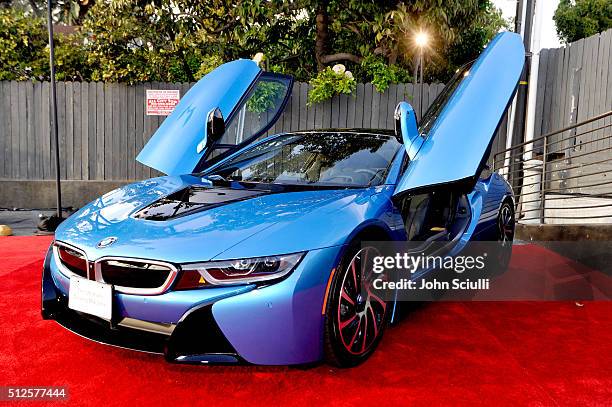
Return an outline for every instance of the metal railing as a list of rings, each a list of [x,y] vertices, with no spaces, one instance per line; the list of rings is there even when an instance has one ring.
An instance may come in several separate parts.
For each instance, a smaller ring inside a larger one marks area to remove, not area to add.
[[[612,110],[602,114],[516,145],[495,154],[493,158],[493,168],[508,180],[513,189],[517,203],[516,218],[519,223],[612,223]]]

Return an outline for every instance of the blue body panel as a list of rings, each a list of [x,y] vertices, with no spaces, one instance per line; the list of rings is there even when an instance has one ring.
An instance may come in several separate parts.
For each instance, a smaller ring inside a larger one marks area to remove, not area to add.
[[[459,85],[445,106],[431,129],[398,184],[396,194],[423,187],[450,183],[475,176],[500,121],[515,91],[524,63],[524,49],[521,37],[517,34],[506,32],[497,35],[471,67],[467,76]]]
[[[236,107],[251,85],[262,71],[253,60],[237,60],[225,64],[214,70],[199,81],[185,94],[173,111],[165,120],[139,154],[137,160],[143,164],[169,175],[178,175],[191,173],[207,151],[197,152],[197,145],[206,140],[206,122],[207,114],[213,109],[218,107],[226,120]]]
[[[320,360],[323,355],[322,341],[323,335],[323,317],[322,312],[323,300],[330,271],[336,266],[342,251],[342,246],[311,251],[288,278],[276,284],[216,302],[213,306],[212,311],[215,319],[222,331],[241,356],[250,363],[274,365],[311,363]]]
[[[271,255],[282,253],[291,253],[340,245],[347,243],[361,229],[367,226],[375,225],[386,231],[395,238],[400,238],[400,232],[393,230],[392,225],[397,225],[394,218],[393,205],[390,199],[394,187],[386,186],[358,190],[350,190],[335,194],[333,199],[317,207],[317,210],[305,211],[299,206],[289,203],[293,208],[289,212],[281,214],[279,222],[220,254],[214,260],[220,260]],[[289,209],[286,204],[284,210]]]

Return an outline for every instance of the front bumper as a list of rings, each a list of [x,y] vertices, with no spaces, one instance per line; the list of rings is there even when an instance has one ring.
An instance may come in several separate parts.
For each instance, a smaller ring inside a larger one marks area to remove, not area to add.
[[[168,292],[160,295],[148,296],[113,293],[113,320],[107,321],[68,309],[69,279],[59,271],[51,250],[47,254],[44,265],[42,283],[42,318],[55,320],[66,328],[84,337],[102,343],[147,352],[162,354],[170,361],[188,363],[249,363],[275,365],[312,363],[321,359],[323,352],[323,326],[322,303],[329,274],[339,258],[341,246],[310,251],[298,266],[286,279],[266,287],[251,285]]]

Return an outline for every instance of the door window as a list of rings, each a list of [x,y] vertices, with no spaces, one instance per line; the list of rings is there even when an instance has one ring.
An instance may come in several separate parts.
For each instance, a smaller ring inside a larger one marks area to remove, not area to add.
[[[247,142],[266,131],[276,120],[282,112],[292,85],[292,78],[269,73],[263,73],[254,86],[243,100],[235,113],[227,124],[225,133],[218,144],[214,146],[208,158],[212,158],[230,150],[235,146]]]

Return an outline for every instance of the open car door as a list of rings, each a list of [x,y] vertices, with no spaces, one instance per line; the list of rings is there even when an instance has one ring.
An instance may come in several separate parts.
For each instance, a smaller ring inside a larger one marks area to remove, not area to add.
[[[404,143],[410,160],[396,187],[395,195],[442,185],[456,186],[468,191],[473,188],[490,151],[493,138],[505,112],[516,90],[524,62],[524,49],[521,37],[517,34],[506,32],[497,35],[473,64],[460,70],[433,103],[421,122],[417,135],[405,135],[405,122],[399,127],[404,140],[412,140]],[[399,108],[397,114],[401,113]]]
[[[224,156],[256,139],[263,134],[271,127],[281,114],[291,93],[293,82],[291,77],[262,71],[253,60],[236,60],[220,66],[202,78],[185,94],[173,111],[164,121],[138,155],[137,160],[143,164],[169,175],[178,175],[192,173],[204,167],[210,161]],[[208,132],[207,119],[216,109],[222,116],[225,131],[219,139],[213,139]]]

